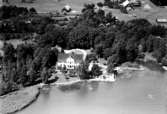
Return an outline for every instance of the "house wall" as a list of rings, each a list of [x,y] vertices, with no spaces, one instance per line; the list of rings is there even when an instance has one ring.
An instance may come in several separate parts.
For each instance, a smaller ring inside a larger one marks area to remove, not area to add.
[[[77,68],[79,65],[79,63],[70,63],[62,62],[58,62],[56,66],[56,69],[62,70],[63,69],[69,70],[73,70]]]

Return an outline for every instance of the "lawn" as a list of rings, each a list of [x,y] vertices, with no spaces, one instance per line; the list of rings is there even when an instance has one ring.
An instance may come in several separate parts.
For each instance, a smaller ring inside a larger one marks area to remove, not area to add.
[[[12,5],[22,6],[29,7],[34,7],[38,10],[36,11],[42,12],[46,12],[59,10],[60,11],[64,6],[68,4],[69,5],[71,6],[73,10],[80,11],[81,11],[81,8],[82,10],[84,4],[87,3],[96,3],[100,1],[104,1],[102,0],[35,0],[34,3],[20,3],[20,0],[9,0]]]
[[[150,22],[155,23],[157,18],[167,18],[167,8],[161,8],[156,6],[149,0],[141,0],[142,4],[142,7],[140,8],[135,9],[134,11],[130,11],[129,14],[124,14],[122,13],[118,10],[114,9],[110,9],[106,8],[106,12],[108,12],[112,11],[114,16],[115,16],[120,20],[128,21],[129,20],[137,18],[145,18],[149,20]],[[59,11],[67,4],[71,6],[73,10],[77,11],[81,11],[82,8],[85,3],[96,3],[102,1],[103,3],[103,0],[35,0],[35,2],[33,3],[20,3],[20,0],[9,0],[11,4],[19,6],[30,7],[34,7],[36,8],[38,12],[53,12],[57,10],[59,10]],[[146,10],[143,8],[145,4],[149,4],[151,8],[152,9]]]
[[[124,14],[120,12],[120,10],[115,9],[111,9],[105,8],[106,13],[107,12],[110,12],[110,10],[113,14],[115,16],[120,20],[127,21],[132,19],[143,18],[148,19],[150,22],[155,24],[156,23],[156,19],[159,18],[163,18],[167,19],[167,8],[158,7],[156,6],[151,2],[149,1],[151,0],[141,0],[142,2],[142,6],[139,8],[135,8],[135,10],[129,11],[129,14]],[[146,11],[145,7],[144,9],[145,5],[149,5],[151,7],[148,11],[148,8]],[[166,26],[167,26],[167,24],[162,24]]]

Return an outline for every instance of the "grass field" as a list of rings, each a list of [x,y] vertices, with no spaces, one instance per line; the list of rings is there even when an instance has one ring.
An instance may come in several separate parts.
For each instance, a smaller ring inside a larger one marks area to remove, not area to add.
[[[113,14],[115,16],[120,20],[128,21],[129,20],[137,18],[145,18],[149,20],[150,22],[155,23],[157,18],[166,18],[167,20],[167,8],[163,8],[155,6],[150,0],[141,0],[142,4],[142,7],[129,12],[129,14],[124,14],[119,11],[121,10],[111,9],[105,8],[106,12],[110,12],[110,10]],[[28,3],[20,3],[20,0],[8,0],[12,2],[10,3],[18,6],[33,7],[35,7],[36,8],[38,12],[52,12],[58,10],[60,11],[64,6],[68,4],[69,5],[71,6],[73,10],[80,11],[85,3],[96,3],[100,1],[104,2],[102,1],[104,0],[37,0],[33,3],[32,4]],[[144,8],[145,3],[146,4],[150,4],[148,5],[152,8],[148,10],[146,10]]]
[[[59,10],[60,11],[64,6],[68,4],[69,5],[71,6],[73,10],[79,11],[84,7],[82,6],[86,3],[96,3],[100,1],[104,1],[102,0],[35,0],[34,3],[20,3],[20,0],[9,0],[10,2],[10,4],[19,6],[34,7],[38,10],[36,11],[42,12],[46,12]]]
[[[135,10],[130,11],[129,14],[122,14],[119,10],[113,9],[106,9],[107,12],[111,11],[115,17],[116,16],[119,20],[129,21],[128,20],[139,18],[143,18],[147,19],[152,23],[156,23],[156,19],[159,18],[166,18],[167,20],[167,8],[158,7],[156,6],[151,2],[149,1],[151,0],[141,0],[142,2],[142,7],[138,8],[135,8]],[[147,4],[152,8],[148,10],[144,9],[144,7]],[[165,23],[164,25],[166,25]]]

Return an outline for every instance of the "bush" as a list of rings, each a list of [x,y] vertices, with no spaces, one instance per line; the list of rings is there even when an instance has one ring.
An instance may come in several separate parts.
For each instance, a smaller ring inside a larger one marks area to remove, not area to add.
[[[129,14],[128,13],[125,7],[120,7],[120,11],[125,14]]]
[[[91,54],[87,55],[87,56],[85,61],[88,63],[90,63],[92,61],[97,61],[97,59],[96,54]]]
[[[164,37],[166,34],[166,28],[163,26],[157,25],[155,25],[151,27],[151,33],[152,35],[157,36]]]
[[[102,2],[98,2],[97,5],[99,7],[103,7],[104,4]]]
[[[166,6],[167,5],[167,1],[165,0],[151,0],[155,5],[162,6]]]
[[[19,87],[16,83],[12,82],[2,82],[0,85],[0,96],[3,95],[4,95],[10,92],[15,91],[19,89]]]
[[[167,66],[167,56],[163,58],[161,62],[163,66]]]
[[[89,72],[88,71],[88,64],[87,64],[83,62],[83,64],[82,62],[77,70],[78,70],[78,75],[80,79],[90,79],[91,77]]]
[[[92,68],[91,73],[92,77],[91,78],[97,77],[101,75],[102,75],[102,73],[101,69],[98,65],[94,64]]]
[[[114,69],[114,63],[113,65],[112,63],[108,65],[107,70],[108,73],[113,73]]]

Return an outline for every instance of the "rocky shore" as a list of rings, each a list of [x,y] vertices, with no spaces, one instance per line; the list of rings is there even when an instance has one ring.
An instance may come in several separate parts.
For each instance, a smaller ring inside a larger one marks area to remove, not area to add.
[[[33,87],[24,88],[24,89],[14,92],[11,93],[7,95],[3,96],[0,97],[0,114],[11,114],[21,110],[28,106],[37,99],[37,98],[39,94],[40,93],[38,88],[37,86],[33,86]]]

